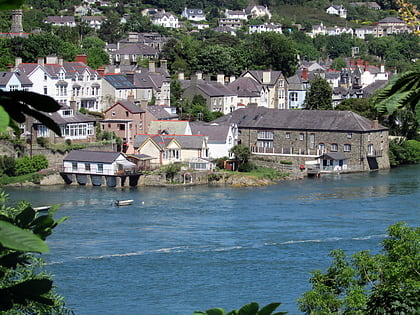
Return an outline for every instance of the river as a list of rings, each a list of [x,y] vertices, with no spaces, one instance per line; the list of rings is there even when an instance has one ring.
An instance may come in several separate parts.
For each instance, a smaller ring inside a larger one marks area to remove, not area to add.
[[[420,164],[376,172],[322,176],[318,178],[282,182],[272,186],[243,188],[202,186],[163,188],[151,187],[120,188],[65,186],[5,189],[13,201],[24,199],[36,206],[62,204],[54,218],[69,216],[68,220],[61,224],[48,239],[50,253],[45,255],[47,270],[54,274],[58,292],[64,295],[68,306],[80,315],[101,314],[190,315],[193,311],[221,307],[228,311],[253,301],[263,305],[273,302],[283,303],[277,311],[287,311],[291,314],[299,314],[296,299],[309,288],[310,270],[327,268],[331,260],[328,254],[332,249],[343,248],[348,254],[367,249],[378,252],[388,226],[403,220],[411,226],[419,226]],[[118,208],[112,205],[114,200],[134,199],[133,205]]]

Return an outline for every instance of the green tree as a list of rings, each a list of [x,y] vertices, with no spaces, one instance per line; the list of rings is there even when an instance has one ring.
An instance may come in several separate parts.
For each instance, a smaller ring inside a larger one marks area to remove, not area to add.
[[[90,67],[94,69],[97,69],[102,66],[109,63],[109,57],[107,53],[106,53],[104,49],[97,47],[93,47],[87,50],[87,62]]]
[[[114,11],[109,11],[106,15],[106,20],[102,23],[100,28],[98,32],[99,38],[108,43],[116,43],[122,38],[123,34],[123,30],[120,24],[120,17],[118,13]]]
[[[238,162],[238,171],[242,171],[246,172],[251,170],[252,169],[252,165],[249,160],[250,160],[251,154],[250,148],[242,144],[237,144],[239,145],[236,145],[230,149],[230,153],[234,155]]]
[[[311,110],[328,110],[332,109],[332,89],[327,81],[319,76],[318,76],[310,82],[310,89],[306,96],[304,104],[305,108]]]
[[[347,67],[347,63],[346,62],[342,57],[339,57],[334,59],[330,67],[330,68],[335,70],[340,71],[344,68]]]
[[[298,299],[299,309],[307,314],[394,314],[415,314],[419,312],[420,298],[420,276],[418,272],[420,265],[420,228],[411,228],[401,222],[387,228],[389,237],[382,241],[383,250],[381,254],[372,255],[367,251],[363,251],[353,254],[349,260],[343,250],[333,250],[330,255],[334,259],[331,265],[324,273],[319,270],[313,271],[311,280],[312,290],[305,293]]]
[[[258,33],[252,35],[246,44],[246,49],[251,52],[252,65],[261,69],[270,69],[283,72],[284,76],[288,77],[294,74],[297,67],[297,52],[293,43],[290,38],[285,37],[284,35],[271,32],[265,32],[267,33],[256,34]]]
[[[351,111],[356,113],[371,120],[377,119],[379,115],[379,114],[373,104],[372,99],[362,98],[351,98],[343,101],[334,108],[335,110],[344,111]]]

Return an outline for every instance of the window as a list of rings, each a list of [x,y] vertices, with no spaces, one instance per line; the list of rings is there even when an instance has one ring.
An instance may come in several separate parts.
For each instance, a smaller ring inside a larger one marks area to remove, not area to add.
[[[116,112],[115,114],[114,110],[111,114],[112,116],[116,116]]]
[[[290,132],[286,132],[286,137],[285,135],[286,139],[290,139]]]
[[[90,171],[91,170],[90,165],[90,163],[85,163],[85,171]]]
[[[299,140],[302,141],[304,140],[304,133],[300,133],[299,136]]]
[[[350,139],[352,138],[352,132],[348,132],[347,134],[347,138]]]
[[[262,148],[273,148],[274,146],[273,141],[267,140],[258,140],[257,143],[257,147]]]
[[[37,136],[40,137],[49,137],[49,129],[44,125],[40,125],[38,126],[37,127]]]
[[[44,95],[47,95],[48,94],[48,90],[47,87],[43,87],[43,91]]]
[[[77,171],[78,167],[77,162],[72,162],[72,171]]]
[[[331,151],[333,152],[337,152],[338,150],[338,144],[334,143],[332,144],[331,145]]]
[[[371,141],[371,133],[368,133],[367,138],[368,141]]]
[[[344,152],[350,152],[351,150],[351,144],[344,144]]]
[[[296,92],[291,92],[290,95],[290,101],[295,102],[299,101],[298,100],[298,93]]]
[[[48,77],[47,74],[44,74],[44,81],[47,81]]]
[[[98,173],[103,173],[103,165],[104,164],[100,163],[98,165]]]
[[[9,91],[15,91],[19,89],[19,86],[17,85],[10,85],[9,87]]]
[[[125,130],[125,124],[118,124],[118,130],[123,130],[121,131]]]
[[[274,135],[273,131],[269,131],[263,130],[262,131],[258,131],[258,139],[271,139],[271,141],[274,137]]]
[[[310,149],[314,149],[315,147],[315,135],[316,134],[312,133],[310,135]]]

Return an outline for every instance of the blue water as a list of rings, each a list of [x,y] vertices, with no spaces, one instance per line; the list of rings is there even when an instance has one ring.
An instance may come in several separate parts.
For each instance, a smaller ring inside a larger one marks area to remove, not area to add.
[[[59,226],[48,240],[51,252],[45,256],[48,270],[54,274],[58,292],[64,295],[68,306],[78,314],[190,315],[193,311],[221,307],[228,311],[253,301],[263,305],[273,302],[283,302],[279,310],[299,315],[296,299],[309,288],[310,270],[327,268],[331,260],[328,254],[332,249],[341,248],[350,254],[367,248],[378,253],[388,225],[404,220],[411,226],[419,226],[420,164],[381,172],[324,176],[320,178],[283,182],[273,186],[253,188],[211,187],[204,186],[165,188],[120,188],[63,186],[17,189],[6,189],[14,200],[27,199],[35,206],[62,204],[55,217],[69,216],[68,220]],[[111,204],[118,199],[135,199],[134,205],[117,208]]]

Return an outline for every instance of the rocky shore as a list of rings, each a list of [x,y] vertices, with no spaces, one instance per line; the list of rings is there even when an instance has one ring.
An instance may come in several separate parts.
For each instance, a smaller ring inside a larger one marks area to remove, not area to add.
[[[237,187],[260,186],[264,186],[274,184],[280,181],[302,179],[306,177],[305,173],[301,172],[294,172],[283,178],[275,180],[267,179],[262,179],[247,175],[243,173],[233,173],[219,172],[211,173],[212,176],[205,172],[199,172],[195,173],[191,173],[193,180],[185,179],[185,176],[179,175],[172,183],[167,181],[165,177],[160,174],[156,174],[142,175],[140,178],[137,186],[160,186],[201,185],[205,184],[214,185],[227,185]],[[47,175],[42,178],[39,184],[28,181],[6,185],[10,187],[28,187],[62,185],[66,185],[59,172]]]

